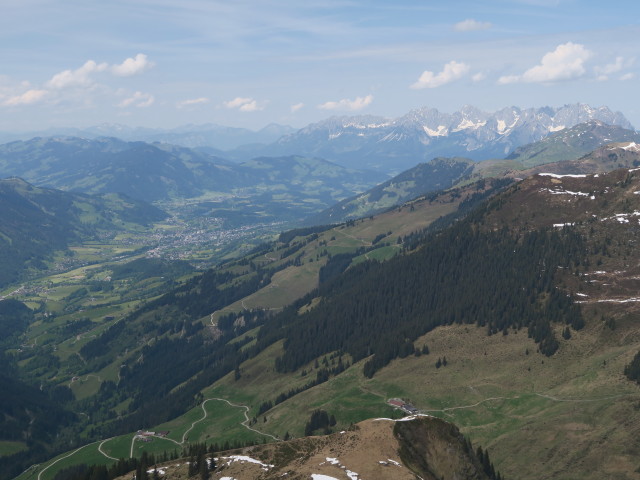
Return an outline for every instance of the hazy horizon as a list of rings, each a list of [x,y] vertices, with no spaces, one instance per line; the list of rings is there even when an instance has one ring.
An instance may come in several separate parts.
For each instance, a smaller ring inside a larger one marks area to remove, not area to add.
[[[525,108],[581,103],[611,108],[624,114],[634,126],[640,125],[640,108],[633,101],[638,80],[636,47],[640,26],[631,23],[640,9],[634,2],[580,2],[573,0],[534,0],[477,2],[461,1],[445,5],[410,1],[395,2],[331,1],[304,3],[285,1],[253,2],[142,0],[103,2],[55,2],[51,0],[27,0],[4,6],[1,21],[4,59],[0,77],[0,131],[20,132],[65,127],[85,128],[106,123],[137,127],[168,128],[209,123],[258,130],[271,123],[299,127],[336,115],[369,114],[394,118],[423,105],[451,114],[467,103],[490,113],[512,105]]]

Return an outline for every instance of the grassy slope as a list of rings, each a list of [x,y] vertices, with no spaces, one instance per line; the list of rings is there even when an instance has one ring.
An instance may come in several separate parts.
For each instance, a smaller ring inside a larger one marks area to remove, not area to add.
[[[635,434],[640,423],[640,389],[623,378],[621,371],[638,349],[640,334],[634,310],[621,311],[620,307],[604,308],[596,304],[584,307],[588,326],[563,343],[560,351],[550,359],[536,353],[536,346],[524,331],[488,336],[484,330],[471,326],[440,327],[416,342],[418,349],[426,341],[432,354],[395,361],[368,380],[361,375],[361,363],[323,384],[297,395],[268,411],[253,428],[281,437],[287,432],[299,437],[312,409],[323,408],[336,416],[339,428],[369,417],[394,415],[385,400],[394,397],[404,397],[422,410],[454,422],[477,443],[489,448],[492,458],[501,472],[510,478],[637,478],[639,447]],[[241,378],[236,381],[230,374],[203,392],[203,398],[224,398],[237,405],[248,405],[252,417],[261,403],[307,382],[316,376],[311,364],[291,374],[275,374],[272,363],[282,348],[277,344],[241,366]],[[207,412],[216,412],[189,431],[189,441],[222,442],[226,440],[264,438],[240,425],[244,418],[243,409],[215,401],[205,404]],[[375,223],[367,219],[347,228],[324,232],[319,238],[335,243],[330,248],[347,248],[368,243],[379,233],[387,233],[389,224],[372,228]],[[203,410],[199,407],[165,425],[151,428],[171,430],[170,437],[179,442],[192,424],[202,418]],[[158,451],[175,445],[166,440],[135,447],[134,455],[143,448]],[[600,320],[601,313],[616,316],[617,326],[613,331]],[[408,208],[388,213],[390,219],[402,214],[425,215],[417,206],[413,212]],[[603,268],[609,271],[618,268],[621,258],[614,255]],[[436,359],[447,356],[448,366],[435,369]],[[564,280],[571,290],[578,290],[570,275]],[[556,201],[572,200],[558,195]],[[512,215],[523,215],[517,208]],[[304,261],[304,266],[317,264]]]
[[[394,246],[399,235],[403,236],[426,227],[434,220],[455,210],[465,196],[455,197],[448,194],[431,201],[422,199],[412,202],[413,208],[407,205],[376,216],[357,221],[349,226],[339,226],[321,233],[318,238],[293,255],[303,254],[300,266],[287,268],[275,274],[269,286],[213,314],[214,321],[221,314],[251,308],[279,309],[315,288],[319,269],[326,261],[326,256],[318,256],[323,249],[332,254],[352,251],[363,246],[368,247],[378,234],[393,232],[380,243],[380,248],[367,253],[368,258],[386,258],[398,249]],[[258,385],[264,377],[260,372],[261,365],[272,365],[281,347],[276,345],[259,357],[249,361],[250,366],[242,366],[243,376],[240,382],[234,382],[232,376],[225,377],[222,382],[204,391],[204,398],[220,397],[252,408],[250,416],[255,414],[259,404],[293,388],[305,384],[315,377],[315,371],[304,377],[299,375],[281,375],[277,381],[255,391],[250,388],[240,388],[250,379],[252,368],[258,368]],[[243,409],[218,402],[215,406],[209,403],[207,408],[216,412],[188,433],[189,441],[211,441],[220,442],[238,440],[262,441],[266,437],[250,431],[239,424],[244,420]],[[114,380],[114,365],[123,362],[119,356],[100,372],[92,372],[91,376],[83,375],[71,384],[74,392],[80,399],[94,394],[105,379]],[[116,320],[106,322],[102,318],[92,318],[96,325],[92,330],[60,343],[55,355],[63,359],[76,356],[81,346]],[[46,293],[61,298],[80,287],[78,282],[93,274],[92,267],[87,267],[55,277],[52,283],[57,288]],[[202,417],[202,409],[198,407],[166,425],[152,427],[158,430],[171,430],[170,437],[181,443],[183,432],[189,428],[192,422]],[[171,451],[178,446],[168,441],[154,441],[147,444],[135,443],[134,455],[140,454],[143,448],[152,452]],[[29,337],[33,341],[42,341],[48,329],[61,324],[70,317],[60,316],[51,324],[35,323]],[[290,428],[287,424],[271,432],[281,437],[289,428],[292,433],[303,428],[309,412],[302,411]],[[60,466],[85,460],[84,450],[55,465],[42,476],[43,480],[53,477]],[[115,448],[112,454],[109,445],[122,443],[130,446],[130,435],[109,441],[102,449],[110,456],[122,455],[123,448]],[[372,398],[366,412],[371,413],[390,414],[390,409],[382,403],[378,412],[377,398]],[[279,259],[279,252],[275,251],[253,261],[276,264],[290,259]],[[87,447],[87,460],[98,454],[104,462],[109,460],[98,452],[97,444]],[[269,431],[276,421],[274,417],[273,423],[269,418],[266,424],[262,421],[255,425],[255,429]],[[117,320],[135,305],[115,311]],[[363,416],[355,415],[354,419],[368,418],[368,414]],[[207,323],[212,322],[209,316],[202,320]],[[69,373],[66,382],[70,382],[73,373]],[[387,242],[392,243],[390,247],[382,246]],[[274,374],[270,366],[269,376]]]

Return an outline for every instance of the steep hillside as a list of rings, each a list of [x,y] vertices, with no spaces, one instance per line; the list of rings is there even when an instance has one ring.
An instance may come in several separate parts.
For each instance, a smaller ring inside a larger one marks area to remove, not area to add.
[[[424,413],[453,419],[472,440],[488,447],[498,469],[509,478],[637,479],[639,451],[637,439],[639,389],[623,372],[640,348],[640,330],[637,323],[638,253],[635,246],[640,216],[640,171],[625,169],[603,174],[562,176],[548,171],[525,180],[494,196],[465,218],[445,217],[425,230],[415,229],[397,236],[381,231],[377,243],[393,238],[385,247],[398,253],[381,264],[369,248],[343,256],[335,243],[340,236],[364,247],[364,231],[375,226],[376,218],[349,222],[343,226],[301,230],[282,237],[282,243],[254,251],[246,258],[190,281],[172,293],[147,303],[142,309],[85,344],[80,353],[92,369],[112,359],[122,366],[117,384],[105,386],[93,397],[105,421],[94,429],[102,439],[135,427],[170,432],[168,439],[147,444],[128,435],[102,444],[110,457],[170,449],[189,441],[256,441],[304,435],[310,414],[321,408],[336,418],[336,428],[345,430],[350,423],[389,414],[390,400],[400,398]],[[318,289],[302,289],[285,299],[281,285],[299,285],[301,272],[319,280]],[[417,213],[419,201],[385,213],[379,217],[411,219],[402,212]],[[123,398],[131,399],[125,416],[115,417]]]
[[[167,215],[156,207],[118,195],[108,195],[100,197],[69,193],[50,189],[35,187],[18,178],[0,179],[0,261],[3,266],[0,275],[0,286],[18,280],[23,274],[31,269],[43,269],[55,250],[66,250],[70,241],[82,238],[96,238],[100,235],[111,235],[126,228],[139,228],[152,222],[164,219]]]
[[[474,163],[472,160],[461,158],[436,158],[427,163],[422,163],[363,193],[346,199],[311,217],[306,220],[306,224],[317,224],[334,223],[376,214],[393,206],[401,204],[406,201],[439,190],[444,190],[453,186],[472,171]]]

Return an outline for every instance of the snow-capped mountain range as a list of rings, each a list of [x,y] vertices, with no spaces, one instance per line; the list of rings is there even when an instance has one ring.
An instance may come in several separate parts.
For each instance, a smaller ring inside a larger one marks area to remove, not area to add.
[[[633,128],[623,114],[611,111],[608,107],[593,108],[584,104],[572,104],[556,108],[548,107],[523,109],[511,106],[490,114],[472,106],[465,106],[460,111],[450,114],[426,107],[413,110],[401,117],[393,119],[373,116],[350,116],[334,117],[307,126],[296,132],[283,136],[276,142],[264,148],[242,152],[263,155],[302,153],[323,157],[353,168],[372,168],[390,172],[403,170],[421,162],[440,156],[462,156],[478,160],[493,158],[503,158],[519,146],[537,141],[550,134],[590,120],[595,120],[629,129]]]
[[[415,109],[398,118],[389,118],[369,115],[351,116],[335,116],[297,130],[289,126],[272,124],[258,131],[212,124],[183,126],[171,129],[134,128],[121,125],[102,125],[81,129],[71,128],[16,134],[0,133],[0,143],[29,138],[68,135],[86,138],[115,137],[130,141],[158,142],[200,149],[204,152],[235,161],[244,161],[259,157],[277,157],[295,155],[327,159],[348,168],[376,170],[387,173],[397,173],[434,158],[462,156],[476,160],[505,157],[521,146],[538,141],[552,133],[592,120],[629,129],[633,128],[622,113],[614,112],[605,106],[594,108],[584,104],[571,104],[556,108],[548,107],[523,109],[518,107],[508,107],[492,113],[483,111],[473,106],[465,106],[459,111],[451,114],[427,107]]]

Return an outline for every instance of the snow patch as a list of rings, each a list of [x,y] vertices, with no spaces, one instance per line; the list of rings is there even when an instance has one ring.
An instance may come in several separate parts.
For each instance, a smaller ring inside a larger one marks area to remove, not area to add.
[[[460,123],[455,129],[452,130],[455,132],[460,131],[466,129],[477,129],[481,127],[486,125],[487,121],[480,121],[476,123],[473,122],[468,119],[464,118]]]
[[[614,216],[610,217],[603,218],[599,221],[613,220],[617,220],[620,223],[629,223],[629,217],[635,217],[640,216],[640,211],[637,211],[637,210],[632,213],[623,213],[615,214]]]
[[[557,228],[561,228],[567,226],[573,226],[576,224],[573,222],[571,223],[565,223],[553,224],[553,227]]]
[[[588,176],[585,174],[565,174],[545,173],[540,173],[537,175],[542,176],[547,176],[555,178],[562,178],[566,177],[577,178],[585,178]]]
[[[548,130],[550,131],[548,132],[556,132],[564,129],[567,127],[564,125],[559,125],[557,126],[550,126]]]
[[[339,465],[340,463],[338,459],[337,458],[327,457],[326,456],[326,461],[334,465]]]
[[[629,144],[623,147],[620,147],[624,150],[631,151],[639,151],[640,149],[640,145],[639,145],[634,142],[630,142]]]
[[[433,130],[426,126],[423,126],[423,130],[424,130],[426,134],[432,137],[443,136],[447,136],[448,132],[447,128],[443,125],[439,125],[437,129],[438,130]]]
[[[598,300],[598,303],[627,303],[640,302],[640,297],[631,297],[633,298],[625,299],[602,299]]]
[[[241,455],[230,455],[232,456],[221,457],[222,460],[227,460],[227,466],[235,462],[245,463],[245,462],[249,463],[253,463],[261,466],[262,469],[266,471],[274,467],[274,465],[266,464],[260,461],[247,456]],[[217,461],[220,459],[216,458],[215,460]]]
[[[546,191],[552,194],[556,195],[561,194],[565,194],[583,196],[594,197],[591,199],[595,199],[595,197],[588,193],[580,192],[576,192],[565,190],[554,190],[546,188],[544,188],[540,190],[541,192]]]
[[[414,420],[418,418],[433,418],[433,416],[432,415],[424,414],[415,414],[417,415],[412,415],[398,419],[394,419],[381,417],[379,418],[373,419],[373,421],[386,421],[397,422],[410,421]]]
[[[322,474],[311,474],[312,480],[339,480],[334,477]]]
[[[589,297],[588,296],[587,294],[580,293],[576,293],[577,296],[585,297]]]

